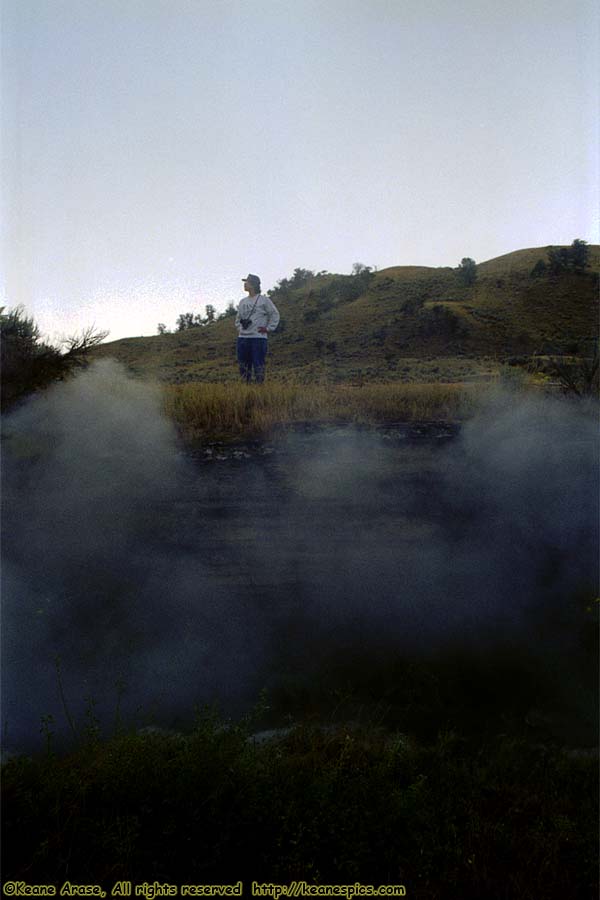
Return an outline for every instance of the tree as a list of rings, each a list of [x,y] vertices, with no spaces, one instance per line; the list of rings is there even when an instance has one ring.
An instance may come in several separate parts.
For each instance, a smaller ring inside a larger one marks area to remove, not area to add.
[[[101,343],[109,334],[108,330],[102,331],[98,331],[94,325],[86,327],[82,332],[64,338],[62,342],[66,349],[65,357],[78,358],[83,354],[87,353],[91,348]]]
[[[565,247],[549,247],[547,255],[550,274],[555,275],[559,274],[568,270],[569,266],[569,248]]]
[[[289,283],[290,287],[295,288],[303,286],[309,279],[314,277],[314,273],[313,271],[301,268],[296,268]]]
[[[215,316],[216,312],[215,307],[211,304],[207,304],[205,308],[206,313],[205,324],[209,324],[215,321]]]
[[[459,276],[465,285],[470,286],[477,280],[477,269],[475,261],[470,258],[463,258],[456,271],[457,271]]]
[[[589,247],[586,241],[575,239],[572,243],[570,247],[549,247],[547,255],[550,273],[554,275],[569,271],[579,272],[583,272],[590,266],[589,257]]]
[[[187,312],[179,315],[176,322],[176,330],[179,332],[201,325],[201,320],[199,316],[195,316],[192,312]]]
[[[274,287],[268,291],[268,295],[273,301],[278,301],[289,298],[291,290],[297,289],[303,287],[309,279],[314,278],[314,272],[310,270],[296,267],[291,278],[284,278],[278,281]]]
[[[572,244],[570,250],[570,256],[572,268],[576,271],[583,271],[590,266],[589,256],[590,252],[587,242],[579,239],[575,239]]]
[[[351,299],[355,299],[366,291],[374,275],[373,268],[356,261],[352,267],[351,281],[353,288],[352,292],[356,295]]]
[[[228,305],[224,311],[217,317],[219,321],[220,320],[235,316],[237,313],[237,309],[234,301],[230,301]]]
[[[158,323],[157,329],[157,333],[160,335],[167,333],[167,328],[166,324],[162,323]]]

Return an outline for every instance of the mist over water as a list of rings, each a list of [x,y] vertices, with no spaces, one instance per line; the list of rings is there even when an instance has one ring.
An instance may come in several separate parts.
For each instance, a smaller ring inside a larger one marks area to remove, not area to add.
[[[96,363],[77,377],[34,398],[6,419],[3,470],[3,719],[7,747],[39,746],[41,716],[54,715],[56,732],[68,731],[63,697],[76,724],[83,720],[87,698],[95,698],[98,717],[108,725],[118,710],[125,721],[169,721],[190,715],[195,705],[216,700],[227,710],[242,711],[281,677],[308,678],[331,653],[347,650],[376,658],[384,649],[425,658],[453,647],[480,655],[502,646],[517,647],[543,666],[563,668],[569,682],[569,661],[577,651],[579,606],[597,584],[598,510],[598,439],[594,411],[560,401],[500,394],[490,399],[455,441],[417,445],[389,435],[346,428],[271,441],[272,454],[201,463],[185,455],[161,409],[159,389],[129,377],[117,363]]]

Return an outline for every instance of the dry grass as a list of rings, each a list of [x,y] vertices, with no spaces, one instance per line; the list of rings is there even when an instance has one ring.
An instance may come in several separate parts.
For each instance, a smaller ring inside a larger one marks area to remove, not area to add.
[[[222,439],[265,435],[276,427],[291,427],[304,423],[341,423],[376,424],[405,421],[455,421],[465,416],[472,407],[477,393],[476,386],[460,384],[418,384],[312,385],[269,383],[260,387],[237,384],[191,383],[166,387],[165,392],[165,409],[187,440],[209,437]]]

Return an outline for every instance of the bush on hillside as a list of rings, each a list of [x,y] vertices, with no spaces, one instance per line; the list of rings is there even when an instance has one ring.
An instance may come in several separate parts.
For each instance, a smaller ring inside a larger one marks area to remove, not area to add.
[[[351,302],[357,299],[366,292],[374,276],[372,269],[361,264],[355,264],[352,275],[344,275],[336,276],[328,283],[315,292],[316,300],[321,309],[328,309],[340,303]]]
[[[552,378],[557,380],[564,394],[580,397],[598,397],[600,388],[599,377],[600,363],[598,343],[596,343],[591,357],[582,356],[577,358],[551,357],[546,364],[545,371]]]
[[[589,257],[589,247],[586,241],[575,239],[570,247],[549,247],[547,255],[550,274],[555,275],[570,271],[575,272],[583,272],[590,266]]]
[[[548,270],[548,265],[543,259],[539,259],[531,271],[529,275],[533,278],[537,278],[542,277],[546,275]]]
[[[217,318],[218,321],[231,317],[235,317],[237,313],[237,309],[235,303],[231,300],[226,308]]]
[[[320,314],[318,308],[311,308],[306,310],[303,314],[303,321],[306,323],[311,323],[317,320]]]
[[[194,314],[190,312],[186,312],[179,315],[176,321],[176,331],[179,332],[197,327],[201,327],[202,323],[202,317],[198,314]]]
[[[372,268],[359,263],[354,263],[351,275],[336,275],[325,285],[310,292],[309,299],[316,301],[316,315],[307,321],[312,321],[321,314],[339,303],[350,302],[358,298],[366,291],[374,276]],[[289,298],[291,291],[305,286],[310,279],[316,277],[312,271],[303,269],[295,269],[291,279],[282,279],[275,288],[268,292],[271,299],[275,302]],[[320,271],[319,276],[329,274]]]
[[[403,292],[401,310],[406,315],[412,316],[419,312],[423,308],[425,301],[425,296],[413,285],[408,285]]]
[[[179,332],[194,328],[198,328],[213,323],[217,319],[215,307],[211,304],[206,304],[205,309],[206,314],[203,318],[199,313],[195,314],[190,312],[183,313],[178,316],[176,323],[176,331]],[[235,315],[236,309],[231,302],[226,312],[217,318],[221,318],[231,314]],[[159,334],[168,333],[164,326],[159,325]]]
[[[456,270],[462,282],[468,286],[471,286],[477,280],[477,270],[475,261],[470,258],[463,258]]]
[[[311,270],[300,268],[296,268],[291,278],[284,278],[277,282],[276,286],[268,292],[269,297],[274,301],[288,298],[291,291],[305,286],[310,279],[315,277],[315,273]]]
[[[426,309],[422,309],[419,315],[419,329],[422,335],[427,336],[439,336],[447,338],[451,338],[462,336],[467,332],[464,324],[458,315],[443,305],[439,304]]]

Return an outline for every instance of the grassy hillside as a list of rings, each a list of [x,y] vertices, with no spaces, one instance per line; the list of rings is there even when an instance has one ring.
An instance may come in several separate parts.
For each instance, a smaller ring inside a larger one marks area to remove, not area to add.
[[[464,285],[454,269],[407,266],[379,270],[360,291],[353,276],[319,275],[294,288],[289,286],[272,292],[282,318],[280,328],[269,343],[268,375],[280,381],[325,382],[403,381],[408,382],[460,381],[495,370],[501,361],[515,355],[585,352],[586,343],[598,333],[598,274],[600,270],[600,246],[590,246],[590,268],[583,274],[570,272],[555,276],[532,277],[531,272],[537,261],[546,259],[547,247],[520,250],[477,265],[477,281],[471,286]],[[209,325],[171,334],[125,339],[101,345],[94,352],[95,357],[115,357],[136,372],[173,384],[195,381],[227,382],[237,379],[234,318],[226,316]]]

